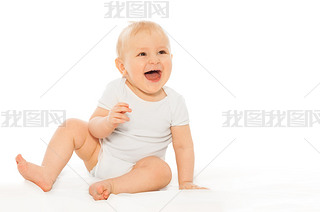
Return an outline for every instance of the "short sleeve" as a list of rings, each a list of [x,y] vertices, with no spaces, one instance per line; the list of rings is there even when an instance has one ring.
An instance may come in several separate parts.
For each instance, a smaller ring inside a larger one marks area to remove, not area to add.
[[[117,83],[114,81],[112,81],[106,86],[102,96],[101,97],[98,101],[98,102],[97,106],[108,110],[111,110],[115,104],[116,105],[118,102],[118,98],[117,93],[119,89],[117,89]]]
[[[184,97],[180,95],[176,98],[175,99],[173,107],[172,116],[171,126],[176,126],[185,125],[189,124],[189,117],[187,108]]]

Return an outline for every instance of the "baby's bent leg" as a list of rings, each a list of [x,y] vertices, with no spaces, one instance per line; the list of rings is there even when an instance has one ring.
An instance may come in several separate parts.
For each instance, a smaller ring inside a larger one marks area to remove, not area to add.
[[[88,170],[91,170],[97,162],[100,148],[99,140],[91,135],[88,129],[88,123],[78,119],[68,119],[57,129],[48,145],[43,161],[41,166],[30,163],[24,160],[20,154],[15,158],[18,165],[18,169],[21,175],[26,179],[38,185],[42,190],[47,191],[51,190],[53,184],[60,173],[70,159],[74,150],[77,154],[84,162]]]
[[[100,200],[107,199],[111,193],[115,194],[124,193],[134,193],[150,191],[155,191],[165,187],[170,183],[172,176],[171,170],[169,166],[166,162],[159,158],[154,156],[150,156],[139,160],[130,172],[118,177],[109,179],[95,183],[90,186],[89,191],[95,200]]]

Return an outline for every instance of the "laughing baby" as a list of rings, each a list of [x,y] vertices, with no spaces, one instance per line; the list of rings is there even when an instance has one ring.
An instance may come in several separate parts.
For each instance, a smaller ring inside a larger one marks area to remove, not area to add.
[[[170,183],[172,176],[171,169],[165,161],[167,146],[172,142],[175,153],[178,175],[179,189],[207,189],[193,184],[194,164],[194,149],[189,124],[188,112],[183,96],[178,93],[171,88],[165,85],[169,79],[172,69],[172,56],[168,37],[162,28],[158,24],[148,21],[133,22],[123,30],[118,38],[116,66],[123,77],[111,81],[107,84],[94,112],[88,122],[77,119],[67,119],[55,132],[48,146],[41,166],[28,162],[19,154],[16,159],[19,172],[25,179],[34,183],[44,191],[50,191],[54,183],[74,152],[82,159],[89,173],[93,176],[102,180],[90,185],[89,192],[95,200],[108,199],[110,194],[146,192],[162,189]]]

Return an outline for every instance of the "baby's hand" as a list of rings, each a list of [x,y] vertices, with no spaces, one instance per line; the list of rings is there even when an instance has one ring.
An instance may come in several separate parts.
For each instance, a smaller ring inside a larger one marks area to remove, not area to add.
[[[108,125],[114,128],[115,128],[121,123],[122,123],[126,122],[130,120],[125,114],[127,112],[132,112],[132,110],[130,109],[128,104],[126,103],[119,102],[110,110],[108,115],[107,118]]]
[[[205,187],[201,187],[196,185],[191,182],[184,182],[180,184],[179,187],[180,190],[185,189],[204,189],[209,190],[209,189]]]

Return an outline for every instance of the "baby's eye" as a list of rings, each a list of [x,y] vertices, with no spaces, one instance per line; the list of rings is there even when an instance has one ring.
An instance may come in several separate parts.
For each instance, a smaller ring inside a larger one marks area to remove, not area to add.
[[[160,54],[164,54],[168,53],[164,50],[159,51]]]
[[[146,53],[144,52],[142,52],[137,55],[138,56],[146,56]]]

